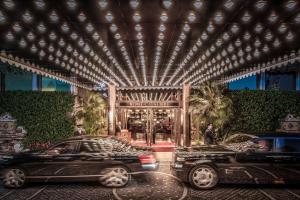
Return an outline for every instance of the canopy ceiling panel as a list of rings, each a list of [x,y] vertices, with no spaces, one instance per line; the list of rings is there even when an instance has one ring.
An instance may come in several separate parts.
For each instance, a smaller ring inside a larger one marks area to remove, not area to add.
[[[299,62],[300,46],[300,2],[296,0],[160,0],[22,0],[2,0],[0,8],[0,16],[1,56],[33,66],[42,74],[46,72],[63,79],[73,79],[76,83],[90,88],[97,87],[104,87],[108,84],[113,84],[123,89],[136,87],[143,88],[151,88],[180,87],[184,83],[196,85],[205,81],[230,81],[240,76],[246,76],[286,64],[285,62]]]

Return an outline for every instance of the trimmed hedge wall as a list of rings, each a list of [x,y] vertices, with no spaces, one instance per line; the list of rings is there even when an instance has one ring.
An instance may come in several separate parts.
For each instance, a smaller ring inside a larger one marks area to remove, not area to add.
[[[69,93],[63,92],[43,92],[21,91],[15,92],[6,92],[0,93],[0,113],[1,115],[7,112],[17,119],[17,125],[22,126],[28,131],[27,139],[24,142],[25,146],[31,145],[37,143],[51,143],[63,138],[69,137],[74,133],[75,123],[71,116],[71,112],[73,111],[74,100],[74,96]]]
[[[44,92],[18,91],[16,92],[8,92],[0,93],[0,115],[7,112],[17,119],[17,124],[24,127],[29,132],[24,144],[27,146],[36,143],[51,143],[61,139],[69,137],[73,135],[75,124],[74,120],[71,116],[74,104],[74,97],[72,94],[63,92]],[[254,91],[235,91],[227,93],[233,99],[235,117],[231,124],[232,126],[232,132],[259,133],[263,133],[275,131],[280,126],[280,120],[290,113],[300,117],[300,92],[262,91],[256,90]]]
[[[235,116],[232,122],[232,131],[238,132],[239,131],[249,133],[261,133],[272,132],[280,127],[280,120],[290,113],[296,116],[300,116],[300,93],[295,91],[288,92],[280,91],[272,91],[274,90],[266,91],[257,90],[249,91],[234,91],[229,93],[233,101],[234,109]]]

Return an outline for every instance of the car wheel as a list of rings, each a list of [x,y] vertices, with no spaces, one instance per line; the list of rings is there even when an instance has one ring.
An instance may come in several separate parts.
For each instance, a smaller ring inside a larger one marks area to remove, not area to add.
[[[19,168],[12,168],[7,170],[6,170],[4,174],[3,181],[3,185],[8,188],[19,188],[23,186],[24,186],[26,180],[25,171]]]
[[[101,172],[99,180],[101,184],[107,187],[122,187],[126,185],[129,181],[130,179],[130,175],[128,169],[124,167],[120,166],[120,167],[107,168],[105,169]]]
[[[192,169],[189,175],[189,181],[191,184],[193,186],[199,189],[209,189],[214,187],[218,182],[218,176],[216,170],[210,166],[206,165],[199,165]]]

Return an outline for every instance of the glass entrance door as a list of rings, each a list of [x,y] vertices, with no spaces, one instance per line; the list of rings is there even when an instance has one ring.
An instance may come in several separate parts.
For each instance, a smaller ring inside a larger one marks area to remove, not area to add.
[[[149,145],[154,144],[158,142],[164,141],[171,142],[174,140],[173,132],[174,116],[174,111],[171,109],[133,109],[125,111],[128,113],[127,127],[131,133],[133,141],[143,141]]]

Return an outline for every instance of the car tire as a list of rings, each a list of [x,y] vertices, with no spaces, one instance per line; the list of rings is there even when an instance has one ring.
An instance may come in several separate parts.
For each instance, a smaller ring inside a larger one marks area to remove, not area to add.
[[[110,168],[106,168],[100,172],[99,182],[104,186],[109,187],[123,187],[127,185],[131,178],[131,176],[128,169],[125,167],[121,166],[118,166]]]
[[[20,188],[24,186],[26,182],[26,174],[24,170],[20,168],[12,168],[5,170],[3,178],[3,183],[4,187],[9,188]]]
[[[192,186],[198,189],[210,189],[216,186],[218,182],[218,175],[215,169],[212,167],[208,165],[198,165],[191,170],[189,174],[189,181]]]

